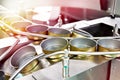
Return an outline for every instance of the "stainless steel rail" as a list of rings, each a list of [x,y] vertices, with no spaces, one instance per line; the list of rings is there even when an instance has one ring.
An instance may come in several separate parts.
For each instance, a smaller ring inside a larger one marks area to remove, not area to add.
[[[45,58],[58,54],[65,54],[65,52],[63,51],[57,51],[59,52],[55,52],[51,54],[45,55],[43,53],[34,57],[33,57],[22,66],[17,70],[15,72],[10,78],[9,80],[13,80],[20,71],[31,62],[34,60],[39,58],[40,59]],[[80,54],[89,55],[102,55],[115,54],[120,54],[120,51],[116,52],[85,52],[73,51],[69,51],[69,54],[80,55]]]

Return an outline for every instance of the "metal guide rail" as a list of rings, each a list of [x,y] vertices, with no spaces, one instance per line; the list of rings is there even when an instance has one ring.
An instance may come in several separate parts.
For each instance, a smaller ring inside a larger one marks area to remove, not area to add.
[[[11,79],[15,78],[16,75],[26,66],[32,61],[38,58],[40,59],[49,57],[57,54],[61,54],[61,53],[65,54],[65,52],[63,51],[58,51],[60,52],[56,52],[48,55],[41,54],[32,58],[31,60],[27,61],[27,63],[26,63],[21,67],[17,70],[15,72],[10,78],[10,80],[13,80]],[[73,54],[76,55],[80,54],[89,55],[102,55],[105,54],[103,55],[107,54],[105,55],[110,54],[115,54],[113,53],[118,54],[120,54],[120,52],[82,52],[70,51],[69,54]],[[109,58],[108,60],[104,60],[105,63],[107,61],[112,59],[114,58]],[[103,63],[103,62],[102,61],[102,63]]]

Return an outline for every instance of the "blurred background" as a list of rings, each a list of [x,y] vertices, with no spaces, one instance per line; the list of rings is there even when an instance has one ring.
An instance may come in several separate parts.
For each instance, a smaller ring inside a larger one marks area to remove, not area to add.
[[[0,4],[5,7],[11,11],[12,11],[27,19],[32,20],[38,23],[42,23],[51,25],[55,25],[57,21],[59,15],[62,15],[63,21],[63,23],[65,23],[81,20],[85,19],[86,20],[94,19],[96,16],[101,17],[103,16],[103,13],[98,13],[100,12],[98,11],[106,12],[110,12],[112,7],[111,6],[113,2],[112,1],[114,0],[73,0],[75,1],[71,0],[59,0],[61,1],[57,0],[0,0]],[[119,13],[118,7],[117,9],[117,13]],[[117,0],[118,2],[119,4],[120,2],[119,0]],[[98,12],[96,12],[97,10]],[[70,21],[67,21],[68,20]]]

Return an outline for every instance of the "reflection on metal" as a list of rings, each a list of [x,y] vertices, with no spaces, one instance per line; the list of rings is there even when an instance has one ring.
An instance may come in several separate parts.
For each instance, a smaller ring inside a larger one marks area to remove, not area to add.
[[[107,78],[107,74],[108,62],[102,64],[87,70],[87,71],[80,73],[74,76],[67,79],[65,80],[106,80]],[[115,80],[117,79],[113,79],[111,80]]]
[[[120,80],[120,68],[119,70],[120,66],[120,59],[115,59],[113,61],[112,59],[111,71],[111,75],[110,73],[111,77],[110,75],[110,80]]]
[[[15,70],[15,74],[14,72],[12,76],[11,76],[9,80],[13,80],[18,73],[26,66],[31,62],[36,59],[40,57],[43,58],[42,56],[45,54],[41,54],[37,56],[33,58],[32,58],[22,66],[16,71]]]
[[[63,79],[62,73],[63,75],[62,70],[62,62],[58,62],[60,63],[57,63],[53,65],[52,65],[47,68],[40,70],[37,71],[31,74],[18,79],[16,80],[33,80],[32,75],[34,75],[34,77],[38,80],[65,80],[67,79]],[[96,66],[98,64],[96,64],[92,62],[87,60],[88,61],[80,60],[70,60],[69,69],[70,76],[73,76],[77,74],[87,70],[92,67]]]
[[[22,66],[17,70],[15,72],[10,78],[9,80],[10,80],[14,79],[19,72],[26,66],[31,62],[34,60],[39,58],[40,59],[45,58],[49,58],[47,57],[53,56],[57,54],[61,54],[60,53],[64,54],[64,51],[58,51],[60,52],[56,52],[48,55],[41,54],[31,58],[31,59]],[[73,51],[68,52],[71,54],[78,54],[76,55],[81,54],[94,55],[101,55],[105,54],[103,55],[108,54],[115,54],[113,53],[118,54],[120,54],[120,52],[103,52],[105,53],[101,52],[81,52]]]
[[[113,30],[113,36],[119,36],[118,29],[119,29],[117,24],[115,24],[115,26]]]

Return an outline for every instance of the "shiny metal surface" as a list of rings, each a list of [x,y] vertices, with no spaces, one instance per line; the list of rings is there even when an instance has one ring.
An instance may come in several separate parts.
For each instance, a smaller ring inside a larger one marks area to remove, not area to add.
[[[116,39],[102,39],[98,40],[97,44],[98,42],[98,51],[103,52],[107,52],[120,51],[120,41]],[[116,57],[120,56],[120,55],[105,55],[108,57]]]
[[[27,26],[25,30],[26,30],[26,32],[37,34],[39,35],[40,34],[47,35],[48,26],[47,28],[47,26],[43,26],[39,24],[35,24],[37,25],[31,25]],[[31,35],[27,35],[28,37],[28,39],[33,40],[34,40],[33,44],[38,45],[42,42],[41,41],[45,39],[46,38],[39,36],[41,37]]]
[[[108,49],[108,51],[119,51],[120,50],[120,41],[116,39],[101,39],[101,40],[98,40],[98,45]],[[98,50],[102,51],[101,49]],[[104,50],[103,51],[104,51]]]
[[[11,57],[11,64],[15,67],[19,67],[20,66],[20,62],[25,62],[22,60],[26,57],[28,57],[36,55],[36,52],[34,47],[30,46],[26,46],[22,47],[16,51],[14,53]]]
[[[56,52],[52,54],[49,54],[49,55],[40,54],[41,55],[35,56],[35,57],[31,57],[31,59],[29,60],[22,66],[18,70],[15,71],[15,73],[10,77],[10,80],[14,79],[21,70],[31,62],[34,60],[39,58],[39,59],[45,58],[56,55],[56,54],[65,53],[63,51]],[[100,61],[99,64],[110,60],[109,59],[106,59],[104,61],[101,61],[99,60],[100,58],[96,59],[96,61]],[[86,54],[95,55],[96,54],[96,55],[101,55],[95,52],[91,52],[95,54],[87,53],[85,51],[84,53],[86,53]],[[83,54],[83,52],[82,53],[81,52],[70,52],[70,54],[80,54],[80,53]],[[108,52],[106,54],[111,54]],[[96,62],[95,63],[96,65],[98,65],[98,63],[96,64]],[[87,67],[90,67],[85,64]],[[105,54],[105,53],[101,53],[101,54]],[[87,61],[85,60],[86,62],[89,62],[89,61]],[[81,61],[81,60],[78,60],[78,61]],[[91,60],[90,60],[90,63],[91,63]],[[78,63],[75,63],[75,64],[78,64]],[[85,67],[82,67],[86,69]],[[113,54],[113,52],[111,52]],[[94,61],[92,61],[94,63]],[[75,71],[72,69],[73,71]],[[43,78],[45,78],[44,76]],[[119,54],[120,54],[118,51]],[[59,70],[56,70],[59,71]],[[50,76],[53,77],[53,76]],[[47,70],[45,69],[45,70]],[[76,60],[75,60],[76,61]],[[79,66],[78,66],[79,67]],[[72,67],[73,68],[73,67]],[[76,69],[76,68],[75,68]],[[78,71],[78,70],[77,70]],[[75,74],[75,73],[74,73]],[[46,75],[47,76],[47,75]],[[60,75],[59,75],[60,76]]]
[[[107,78],[108,72],[107,74],[108,70],[107,72],[108,68],[108,62],[98,65],[97,66],[87,70],[76,75],[65,80],[107,80]],[[114,78],[113,80],[115,80]]]
[[[47,39],[43,41],[42,41],[40,45],[41,45],[42,49],[45,54],[49,54],[54,52],[59,51],[66,49],[68,45],[68,41],[66,39],[62,38],[49,38],[51,39]]]
[[[70,37],[71,33],[69,30],[60,28],[49,28],[48,31],[48,35],[56,37]]]
[[[71,39],[69,43],[70,45],[70,51],[74,51],[87,52],[96,52],[96,44],[97,46],[96,41],[92,40],[93,39],[81,38],[73,38],[75,39]],[[76,54],[74,58],[77,59],[87,59],[91,56],[90,55],[86,55],[82,54],[83,55],[79,54],[77,56]]]
[[[62,38],[50,38],[52,39],[47,39],[41,42],[41,44],[40,44],[43,52],[46,54],[50,54],[54,52],[61,51],[65,51],[63,50],[68,48],[68,41],[66,39]],[[50,56],[49,59],[51,62],[57,62],[61,61],[64,54],[55,54],[57,55]]]
[[[26,60],[26,64],[25,62],[21,67],[16,70],[10,78],[9,80],[13,80],[21,70],[34,60],[40,58],[40,59],[44,57],[42,56],[45,54],[41,54],[39,55],[34,57],[30,57],[32,58],[27,61]]]
[[[36,52],[34,47],[30,46],[26,46],[22,47],[19,49],[11,56],[10,61],[11,65],[15,68],[16,68],[16,69],[20,67],[28,60],[32,57],[36,55]],[[39,61],[37,60],[35,60],[33,61],[26,66],[21,72],[22,73],[25,75],[33,72],[42,68],[41,67],[39,64]]]
[[[97,51],[96,50],[96,42],[94,40],[85,38],[75,38],[71,40],[70,40],[69,44],[70,42],[70,50],[73,51],[83,51],[84,53],[84,51],[88,52],[86,51],[91,52]]]
[[[62,63],[60,62],[58,63],[57,63],[47,68],[40,70],[37,71],[33,73],[22,78],[18,78],[17,80],[35,80],[32,78],[32,74],[37,80],[63,80],[63,76],[61,75],[63,75],[62,70]],[[98,64],[93,63],[89,61],[75,60],[70,60],[70,76],[73,76],[77,74],[87,70],[88,69],[97,65]],[[48,75],[46,75],[47,72]]]
[[[35,24],[37,25],[33,25],[27,26],[26,31],[33,33],[43,33],[47,31],[48,27],[46,26],[42,26],[39,24]]]
[[[120,68],[119,70],[120,66],[120,59],[114,59],[116,60],[112,60],[111,71],[110,73],[111,77],[110,75],[110,80],[119,80],[120,78],[119,73],[120,75]]]

